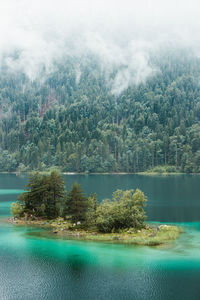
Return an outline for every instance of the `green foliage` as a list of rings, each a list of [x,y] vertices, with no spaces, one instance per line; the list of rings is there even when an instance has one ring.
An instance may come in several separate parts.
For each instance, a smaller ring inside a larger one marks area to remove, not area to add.
[[[43,175],[38,172],[30,174],[28,183],[26,187],[27,192],[21,194],[18,198],[20,202],[24,204],[24,210],[27,214],[39,217],[39,216],[44,217],[51,219],[55,218],[59,215],[59,211],[66,194],[64,186],[64,182],[61,175],[58,171],[53,171],[49,174],[45,174]]]
[[[22,204],[18,202],[13,202],[11,205],[11,206],[10,210],[12,215],[14,216],[12,217],[21,217],[24,213],[24,208]]]
[[[58,167],[65,172],[135,172],[144,171],[159,166],[173,166],[180,172],[200,172],[200,88],[198,80],[200,69],[200,59],[190,53],[181,51],[171,52],[168,48],[167,52],[150,58],[151,65],[158,71],[144,83],[133,85],[117,96],[112,94],[112,87],[107,74],[103,72],[99,61],[95,57],[71,58],[56,63],[53,73],[45,75],[41,82],[36,80],[31,82],[25,75],[19,72],[15,74],[8,72],[5,67],[1,72],[0,90],[0,171],[13,171],[44,170],[54,166]],[[77,67],[80,71],[81,75],[80,80],[76,80]]]
[[[79,184],[78,183],[74,183],[71,190],[67,196],[66,203],[65,201],[65,206],[63,211],[63,215],[66,219],[66,215],[67,216],[69,220],[77,225],[78,222],[84,222],[86,219],[86,214],[88,205],[87,203],[87,199],[83,193],[83,192]]]
[[[64,186],[64,182],[61,175],[58,171],[52,171],[50,174],[48,182],[49,187],[47,188],[49,189],[48,194],[46,192],[47,202],[46,207],[47,217],[55,218],[58,217],[59,213],[59,207],[65,197],[66,192],[65,191]]]
[[[115,205],[108,199],[103,201],[102,201],[101,205],[98,207],[97,212],[97,217],[96,224],[99,231],[104,233],[108,232],[112,232],[112,230],[115,230],[116,212],[116,205]]]
[[[97,196],[95,192],[92,196],[92,193],[88,199],[87,204],[86,220],[87,226],[91,228],[91,227],[95,227],[96,226],[97,210],[97,209],[99,205],[98,206]]]
[[[169,166],[165,165],[167,166],[157,166],[151,169],[147,170],[147,173],[161,173],[159,174],[166,173],[177,173],[180,171],[174,166]]]
[[[104,233],[117,232],[123,229],[132,228],[139,229],[144,228],[146,218],[144,208],[147,200],[144,194],[141,190],[125,190],[127,191],[118,190],[114,192],[112,200],[106,199],[99,204],[97,200],[97,195],[92,193],[88,199],[87,199],[78,183],[74,183],[66,198],[66,192],[64,188],[64,183],[61,175],[58,171],[54,170],[50,174],[30,173],[28,184],[26,186],[26,191],[18,197],[19,201],[11,204],[11,211],[14,217],[26,216],[28,218],[38,219],[38,217],[43,219],[54,220],[59,217],[59,220],[67,220],[69,227],[77,227],[77,225],[82,228],[94,229]],[[60,218],[61,214],[63,218]]]
[[[183,231],[181,227],[165,225],[162,225],[158,227],[160,228],[152,228],[154,227],[148,228],[144,228],[141,230],[127,230],[123,230],[119,232],[113,233],[115,232],[109,233],[96,233],[95,235],[90,232],[84,232],[79,236],[79,240],[81,238],[85,240],[112,242],[132,244],[138,245],[155,246],[170,242],[177,239]]]
[[[124,228],[135,228],[139,229],[144,227],[144,222],[146,219],[144,208],[145,204],[147,200],[143,192],[138,189],[136,191],[132,190],[123,191],[119,190],[113,193],[113,200],[105,200],[98,206],[97,211],[97,218],[96,223],[97,227],[100,232],[108,232],[117,231]]]

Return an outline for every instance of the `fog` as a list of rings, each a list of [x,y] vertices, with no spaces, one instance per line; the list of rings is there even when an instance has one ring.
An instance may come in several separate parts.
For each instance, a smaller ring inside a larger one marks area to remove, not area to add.
[[[132,83],[139,83],[158,70],[154,69],[149,63],[149,55],[163,47],[191,47],[199,56],[200,40],[200,5],[198,1],[146,0],[126,0],[122,1],[112,0],[105,1],[93,0],[75,0],[71,1],[65,0],[0,0],[0,60],[7,64],[12,71],[23,70],[31,79],[35,79],[40,73],[41,68],[44,64],[47,72],[51,72],[53,68],[53,61],[68,55],[80,55],[90,53],[96,54],[103,67],[109,72],[113,67],[117,67],[119,71],[112,83],[112,90],[114,94],[118,94]],[[17,53],[17,59],[12,56]]]

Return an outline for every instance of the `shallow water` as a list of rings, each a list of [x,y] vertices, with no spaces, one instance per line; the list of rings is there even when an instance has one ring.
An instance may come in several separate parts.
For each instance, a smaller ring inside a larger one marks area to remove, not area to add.
[[[158,213],[162,210],[162,217],[171,222],[179,221],[185,231],[179,239],[167,246],[155,248],[105,243],[76,241],[47,238],[41,238],[39,229],[22,226],[20,227],[4,223],[2,219],[9,215],[9,202],[16,200],[19,190],[23,188],[26,178],[13,175],[0,175],[0,212],[1,216],[0,231],[0,299],[116,299],[200,299],[200,212],[195,212],[199,206],[199,176],[190,176],[182,178],[178,176],[146,178],[142,176],[130,175],[115,176],[107,175],[92,177],[90,183],[90,176],[83,177],[75,176],[65,177],[69,187],[74,179],[82,183],[89,194],[89,187],[99,186],[100,194],[100,199],[111,194],[116,187],[124,188],[139,187],[147,192],[149,200],[149,214],[152,220],[162,221]],[[177,198],[171,198],[166,206],[166,196],[167,186],[168,188],[168,196],[172,195],[172,190],[182,189],[176,192]],[[168,212],[176,210],[173,215]],[[182,203],[180,197],[184,195]],[[186,209],[191,205],[192,209]],[[160,187],[159,182],[164,186]]]

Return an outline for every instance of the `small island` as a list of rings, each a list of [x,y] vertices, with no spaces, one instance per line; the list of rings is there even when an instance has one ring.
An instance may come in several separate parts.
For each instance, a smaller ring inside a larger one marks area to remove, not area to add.
[[[112,199],[106,199],[99,203],[96,194],[92,194],[87,198],[78,183],[74,183],[68,194],[66,192],[63,179],[60,173],[56,169],[48,174],[34,173],[30,174],[28,183],[24,192],[18,197],[18,201],[11,204],[11,212],[13,216],[9,221],[19,225],[34,225],[49,229],[54,234],[58,235],[63,238],[73,238],[87,240],[125,243],[141,245],[155,246],[170,242],[178,238],[183,229],[176,226],[168,225],[163,225],[157,226],[147,223],[144,209],[147,199],[142,191],[138,189],[134,190],[125,190],[127,191],[118,190],[113,193]]]

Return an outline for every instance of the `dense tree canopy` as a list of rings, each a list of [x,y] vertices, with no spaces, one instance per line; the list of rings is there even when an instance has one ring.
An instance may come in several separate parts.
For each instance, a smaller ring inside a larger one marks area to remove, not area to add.
[[[39,217],[45,217],[49,219],[54,219],[60,214],[60,210],[66,194],[62,177],[58,171],[53,171],[49,174],[42,175],[37,172],[37,173],[30,174],[28,183],[26,186],[26,192],[25,192],[19,196],[19,202],[17,205],[21,202],[21,204],[24,209],[23,211],[28,215]],[[12,207],[15,209],[17,208],[14,206]]]
[[[141,190],[137,189],[136,191],[132,190],[125,190],[127,191],[118,190],[113,193],[113,200],[108,199],[104,200],[97,208],[97,218],[96,222],[98,230],[102,232],[106,232],[117,231],[124,228],[136,228],[140,229],[144,227],[144,222],[146,219],[144,208],[145,204],[147,200],[144,194]]]
[[[113,73],[108,77],[95,57],[71,58],[56,64],[53,72],[45,76],[41,76],[41,80],[30,81],[23,73],[11,73],[4,67],[1,72],[0,85],[0,171],[7,171],[44,170],[51,166],[57,166],[63,171],[90,172],[137,172],[164,165],[170,170],[177,170],[187,172],[200,172],[200,87],[199,83],[200,67],[200,59],[187,52],[178,51],[176,52],[168,52],[151,57],[151,64],[157,71],[143,83],[131,86],[118,95],[113,95],[111,85]],[[77,67],[80,71],[77,77]]]

